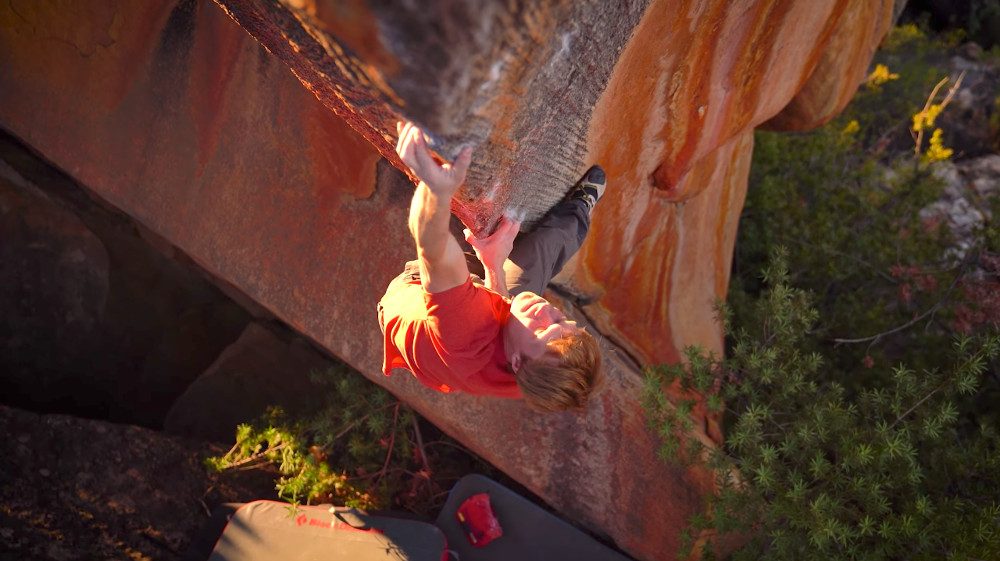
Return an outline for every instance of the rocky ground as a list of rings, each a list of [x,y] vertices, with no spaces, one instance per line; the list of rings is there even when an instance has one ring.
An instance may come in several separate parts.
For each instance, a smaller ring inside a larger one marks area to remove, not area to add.
[[[0,406],[0,456],[0,560],[27,560],[41,559],[62,561],[120,559],[181,559],[191,540],[208,519],[208,512],[220,503],[274,497],[273,484],[268,475],[259,471],[210,475],[200,462],[208,453],[219,453],[212,445],[138,427],[57,415],[41,415]]]

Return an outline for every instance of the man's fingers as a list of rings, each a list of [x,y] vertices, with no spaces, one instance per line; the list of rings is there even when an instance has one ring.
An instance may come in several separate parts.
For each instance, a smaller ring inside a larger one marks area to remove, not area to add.
[[[410,130],[412,127],[412,123],[408,122],[404,123],[397,122],[397,129],[399,134],[396,147],[396,151],[402,160],[410,145]]]
[[[396,128],[398,136],[396,146],[396,151],[402,161],[416,174],[425,180],[436,177],[442,181],[453,179],[458,182],[462,181],[471,162],[472,147],[466,147],[461,150],[454,164],[445,163],[441,165],[429,148],[429,139],[423,131],[412,122],[405,122],[397,121]]]
[[[401,158],[413,171],[419,175],[418,170],[421,165],[417,155],[419,152],[418,139],[421,132],[418,128],[411,123],[407,123],[404,127],[404,131],[403,148],[400,154]]]
[[[408,129],[412,123],[406,122],[397,122],[397,150],[398,152],[406,138],[408,133]]]
[[[508,232],[510,224],[509,225],[509,220],[504,214],[500,218],[496,228],[493,235],[504,235]]]
[[[417,162],[422,168],[430,170],[439,167],[437,163],[433,159],[430,153],[426,137],[422,131],[418,129],[414,142],[414,149]]]
[[[499,236],[508,237],[516,234],[520,226],[520,222],[511,219],[505,215],[501,216],[501,217],[494,234]]]
[[[419,138],[422,133],[420,129],[411,123],[406,126],[408,127],[406,133],[407,137],[407,141],[411,147],[411,149],[415,149],[417,147],[419,142]]]
[[[519,231],[521,223],[522,222],[510,219],[505,216],[504,218],[505,222],[505,228],[508,235],[512,234],[516,236]]]
[[[471,163],[472,148],[467,146],[461,150],[452,167],[456,175],[463,177]]]
[[[491,234],[482,240],[493,242],[507,238],[510,233],[510,225],[508,219],[504,216],[502,216]]]
[[[412,157],[412,145],[409,136],[404,136],[399,140],[400,146],[397,150],[397,153],[402,161],[410,168],[414,168],[415,164]]]

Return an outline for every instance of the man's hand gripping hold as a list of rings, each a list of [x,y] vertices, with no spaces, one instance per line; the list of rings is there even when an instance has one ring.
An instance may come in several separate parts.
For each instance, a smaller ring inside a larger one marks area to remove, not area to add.
[[[504,263],[512,251],[513,243],[519,232],[520,222],[512,220],[504,215],[494,233],[484,238],[477,238],[468,228],[464,229],[465,239],[473,248],[478,258],[483,264],[486,276],[485,281],[486,287],[498,293],[505,298],[509,298],[503,267]]]
[[[454,164],[436,162],[429,149],[427,138],[419,128],[409,123],[397,123],[398,140],[396,150],[401,159],[420,180],[412,199],[408,224],[416,245],[422,284],[425,290],[430,293],[442,292],[465,283],[469,277],[469,271],[462,250],[449,230],[451,199],[464,181],[471,159],[472,149],[467,147],[461,151]]]
[[[416,243],[423,287],[430,293],[442,292],[464,283],[470,274],[462,251],[448,229],[451,199],[463,183],[471,160],[472,148],[463,149],[454,163],[438,163],[431,154],[426,136],[414,123],[397,123],[398,140],[396,150],[402,160],[420,180],[411,205],[409,226]],[[493,234],[484,238],[476,238],[469,229],[465,229],[465,238],[473,247],[485,270],[487,287],[505,297],[509,296],[504,278],[503,265],[511,251],[513,242],[519,231],[520,223],[504,217]]]

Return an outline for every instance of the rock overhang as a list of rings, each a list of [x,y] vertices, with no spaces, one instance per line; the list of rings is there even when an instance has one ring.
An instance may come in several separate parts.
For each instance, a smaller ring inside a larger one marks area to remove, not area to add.
[[[382,377],[374,303],[412,249],[405,227],[408,183],[379,157],[401,168],[392,151],[395,119],[412,117],[429,128],[446,156],[465,143],[480,144],[465,203],[455,210],[484,229],[504,209],[519,208],[531,217],[542,214],[592,161],[602,162],[613,185],[596,212],[591,237],[558,282],[602,334],[644,365],[676,360],[687,343],[720,350],[721,336],[710,306],[725,294],[755,125],[806,128],[832,116],[849,98],[890,18],[891,3],[841,0],[808,3],[750,0],[736,8],[722,0],[656,0],[617,4],[576,2],[469,3],[219,1],[269,52],[262,50],[208,1],[183,0],[158,6],[111,2],[55,12],[41,4],[0,7],[0,38],[0,123],[80,180],[97,197],[123,210],[188,256],[224,286],[261,306],[415,406],[423,414],[578,521],[608,535],[637,558],[656,559],[676,548],[679,530],[711,488],[710,474],[659,464],[639,403],[639,378],[633,363],[612,351],[611,388],[586,415],[537,416],[515,403],[431,394],[404,376]],[[409,60],[399,54],[426,36],[430,28],[438,39]],[[439,55],[449,37],[471,37],[468,50]],[[720,435],[709,418],[697,438]],[[456,9],[435,19],[435,5]]]

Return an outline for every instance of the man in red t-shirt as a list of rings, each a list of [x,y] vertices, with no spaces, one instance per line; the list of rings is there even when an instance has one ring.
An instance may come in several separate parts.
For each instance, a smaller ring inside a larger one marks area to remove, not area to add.
[[[388,376],[393,368],[407,368],[422,384],[443,392],[460,391],[477,395],[523,399],[538,410],[553,411],[582,408],[603,379],[600,352],[594,338],[539,295],[583,241],[589,227],[590,212],[603,193],[607,179],[599,166],[592,167],[564,201],[553,208],[531,233],[518,237],[520,223],[504,217],[493,234],[480,240],[467,229],[464,233],[482,266],[484,281],[472,275],[464,253],[449,230],[451,199],[462,184],[471,159],[471,148],[463,149],[453,164],[435,162],[423,132],[411,123],[398,124],[397,154],[420,180],[410,206],[409,227],[416,244],[418,260],[409,262],[401,275],[393,280],[379,303],[378,314],[384,337],[383,372]]]

